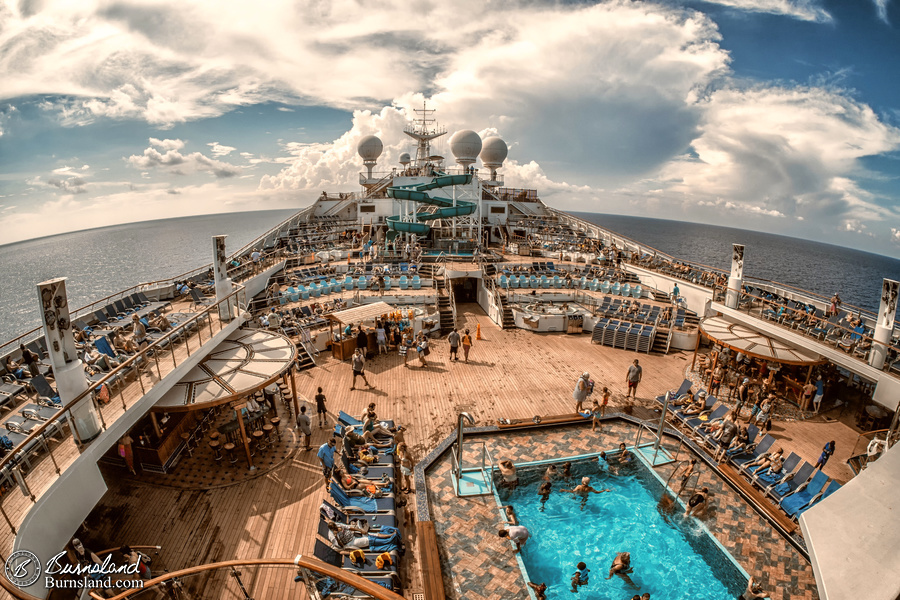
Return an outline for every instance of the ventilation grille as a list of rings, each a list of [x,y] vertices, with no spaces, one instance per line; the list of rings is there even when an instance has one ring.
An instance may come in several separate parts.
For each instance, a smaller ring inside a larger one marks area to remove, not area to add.
[[[412,593],[412,600],[425,600],[425,594],[420,592],[414,592],[416,593]]]

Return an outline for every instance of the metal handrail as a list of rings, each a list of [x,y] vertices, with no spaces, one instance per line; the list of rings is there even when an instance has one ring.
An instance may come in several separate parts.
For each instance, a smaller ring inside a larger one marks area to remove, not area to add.
[[[80,317],[93,312],[97,306],[118,299],[136,292],[143,291],[153,286],[168,285],[194,276],[212,268],[212,262],[175,276],[136,284],[70,311],[72,322]],[[299,211],[283,221],[276,226],[247,244],[239,250],[227,257],[227,262],[239,257],[249,248],[258,243],[274,231],[310,210],[312,206]],[[32,342],[31,337],[41,331],[42,327],[35,327],[0,345],[0,355],[4,354],[7,347],[21,343],[28,339],[28,343]],[[245,268],[245,264],[228,270],[229,276]],[[266,256],[273,257],[278,252],[269,252]]]
[[[27,437],[16,448],[23,448],[44,435],[51,426],[61,435],[64,430],[60,419],[65,417],[70,424],[70,431],[77,446],[82,447],[84,443],[72,418],[64,415],[83,400],[89,399],[100,416],[102,428],[107,430],[110,424],[105,422],[103,410],[97,403],[93,395],[94,389],[106,383],[112,390],[112,383],[132,371],[144,365],[155,365],[159,380],[163,379],[160,360],[167,361],[165,354],[171,354],[172,365],[177,368],[177,360],[175,356],[175,338],[181,339],[185,342],[188,358],[192,354],[189,342],[192,331],[196,329],[199,345],[205,344],[202,333],[205,326],[209,329],[208,342],[214,337],[211,314],[218,311],[222,305],[240,310],[246,303],[245,288],[236,283],[237,290],[174,327],[163,336],[122,363],[97,381],[92,382],[86,389],[59,409],[54,416],[31,430]],[[0,471],[6,470],[19,473],[33,501],[35,497],[27,487],[27,475],[18,470],[18,465],[26,461],[26,456],[35,453],[40,449],[47,449],[58,477],[62,471],[53,454],[52,445],[45,442],[26,452],[15,448],[0,460]],[[0,509],[14,536],[18,532],[2,507],[11,494],[0,497]],[[125,414],[128,410],[122,391],[123,386],[119,386],[118,396]],[[140,374],[137,379],[143,393],[147,394]],[[225,325],[219,320],[219,332]],[[164,341],[171,352],[164,351]],[[206,325],[200,322],[206,318]]]
[[[753,307],[753,301],[760,300],[771,309],[784,308],[786,313],[794,314],[800,312],[799,310],[775,301],[759,298],[739,289],[727,287],[721,289],[726,292],[737,292],[739,296],[738,307],[745,305],[747,314],[756,318],[783,325],[783,321],[776,321],[765,319],[761,312],[754,315],[752,311]],[[829,323],[827,319],[817,318],[820,324],[825,325],[831,331],[839,328],[842,336],[849,335],[859,336],[859,340],[866,340],[873,345],[878,344],[900,354],[900,346],[895,346],[889,342],[885,343],[877,340],[873,337],[847,328],[837,323]],[[853,353],[848,356],[865,363],[866,359]],[[825,341],[810,337],[811,339],[820,343]],[[742,302],[749,297],[750,302]],[[885,370],[889,367],[886,360]],[[868,352],[872,351],[871,347]]]

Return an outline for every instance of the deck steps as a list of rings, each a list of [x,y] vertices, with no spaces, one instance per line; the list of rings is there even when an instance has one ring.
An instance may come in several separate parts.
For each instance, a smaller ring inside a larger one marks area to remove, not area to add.
[[[316,365],[313,359],[306,350],[303,345],[298,343],[297,345],[296,343],[297,351],[296,367],[298,371],[302,371],[316,366]]]
[[[511,329],[515,328],[515,321],[513,313],[511,308],[504,305],[503,308],[502,329]]]

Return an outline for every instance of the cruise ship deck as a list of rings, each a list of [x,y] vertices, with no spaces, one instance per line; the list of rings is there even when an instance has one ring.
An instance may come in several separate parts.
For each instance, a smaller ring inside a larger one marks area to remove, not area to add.
[[[680,383],[691,365],[690,352],[647,355],[591,344],[589,335],[538,334],[518,329],[500,330],[475,303],[459,305],[458,326],[475,331],[480,324],[483,339],[475,341],[469,363],[448,361],[447,340],[435,340],[425,369],[413,358],[407,368],[397,353],[380,356],[366,365],[373,388],[349,391],[350,371],[348,363],[321,355],[318,366],[294,375],[301,399],[310,400],[321,385],[328,400],[331,427],[339,410],[358,416],[370,401],[376,403],[379,416],[409,427],[404,436],[418,462],[455,429],[457,412],[468,411],[479,425],[493,425],[500,418],[530,420],[532,416],[572,413],[572,382],[586,369],[599,385],[608,385],[613,392],[610,410],[657,420],[655,395]],[[109,490],[85,522],[84,540],[102,546],[108,540],[161,547],[157,564],[171,570],[232,558],[286,557],[313,553],[320,505],[327,495],[315,453],[293,444],[250,480],[204,484],[204,478],[229,467],[200,452],[182,461],[167,481],[124,475],[121,469],[106,469]],[[748,571],[762,578],[772,588],[788,585],[784,598],[816,598],[815,585],[810,564],[764,522],[719,477],[704,467],[701,481],[714,485],[716,516],[708,525]],[[428,499],[444,503],[434,508],[433,517],[440,524],[459,523],[452,538],[438,538],[446,568],[444,587],[448,598],[527,598],[512,552],[496,536],[459,541],[459,528],[478,516],[461,512],[447,514],[448,490],[434,482],[448,470],[446,457],[428,477]],[[813,463],[826,440],[836,439],[841,450],[826,467],[825,473],[843,483],[852,476],[844,461],[858,434],[851,427],[824,414],[806,421],[776,420],[771,433]],[[600,437],[583,426],[546,429],[530,438],[512,457],[536,459],[555,456],[561,444],[580,453],[604,449],[614,441],[634,442],[635,427],[618,421]],[[256,570],[245,569],[244,583],[253,597],[291,598],[302,592],[285,570]],[[423,573],[418,561],[414,501],[410,495],[402,528],[408,548],[403,565],[407,593],[423,589]],[[202,582],[203,597],[241,598],[235,580],[223,573]],[[481,574],[504,575],[503,584],[476,595],[471,581],[459,589],[456,577],[472,567]],[[637,403],[624,402],[624,373],[637,355],[645,371]],[[496,518],[489,507],[493,500],[452,498],[453,506],[470,506],[492,525]],[[315,447],[331,436],[331,429],[317,429],[314,422],[313,443]],[[509,452],[498,437],[495,452]]]

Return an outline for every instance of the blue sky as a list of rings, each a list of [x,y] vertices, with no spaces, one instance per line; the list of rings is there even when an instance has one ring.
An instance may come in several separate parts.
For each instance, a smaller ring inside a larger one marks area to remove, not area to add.
[[[323,190],[355,192],[361,164],[354,149],[361,136],[376,133],[386,144],[378,169],[389,169],[410,145],[401,131],[412,109],[427,99],[448,131],[467,128],[506,139],[511,153],[502,171],[509,186],[536,188],[547,203],[565,209],[651,216],[741,227],[831,242],[894,256],[900,254],[900,38],[897,0],[718,0],[581,2],[566,4],[528,0],[487,3],[473,0],[421,6],[412,14],[407,3],[391,0],[363,7],[352,0],[328,2],[273,0],[262,5],[223,1],[212,6],[163,0],[157,2],[22,0],[0,2],[0,201],[0,243],[95,226],[170,216],[304,206]]]

